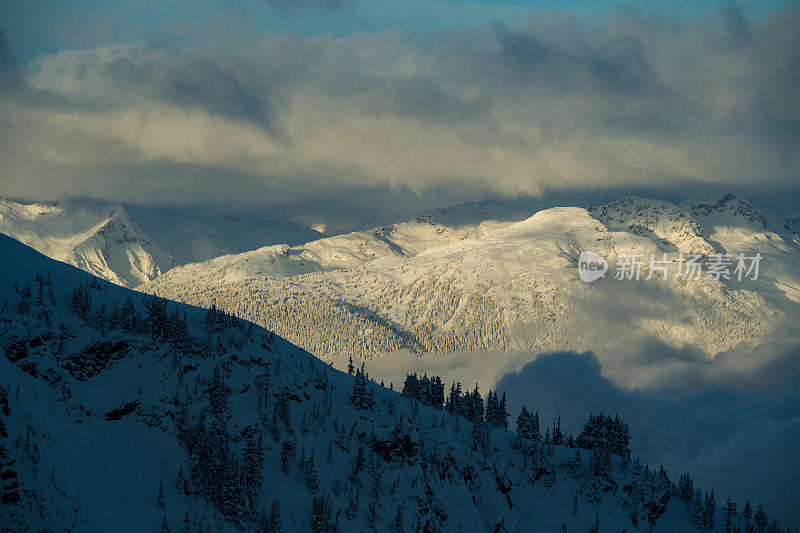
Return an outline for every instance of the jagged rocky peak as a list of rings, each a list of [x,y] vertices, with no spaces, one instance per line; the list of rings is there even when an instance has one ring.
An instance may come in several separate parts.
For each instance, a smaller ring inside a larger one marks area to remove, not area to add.
[[[727,193],[715,203],[699,203],[691,206],[691,211],[697,216],[709,216],[715,214],[725,214],[744,219],[752,223],[765,227],[767,226],[767,218],[761,210],[748,198],[743,198],[731,193]]]
[[[86,271],[113,282],[131,287],[153,280],[173,266],[172,258],[164,252],[141,231],[122,206],[114,205],[106,218],[89,237],[70,252],[68,262]]]
[[[0,198],[0,232],[10,236],[52,258],[72,264],[104,279],[127,286],[134,286],[153,279],[173,266],[172,259],[141,230],[121,205],[106,206],[98,209],[82,206],[40,202],[26,204]]]
[[[123,243],[135,243],[140,242],[146,245],[151,245],[150,241],[141,231],[122,206],[116,203],[112,208],[102,226],[98,229],[97,234],[101,235],[112,242]]]
[[[676,251],[699,254],[714,254],[714,247],[705,240],[703,227],[690,213],[678,206],[666,201],[646,199],[630,196],[609,204],[588,208],[589,213],[610,228],[622,230],[653,239],[660,248],[667,253]]]

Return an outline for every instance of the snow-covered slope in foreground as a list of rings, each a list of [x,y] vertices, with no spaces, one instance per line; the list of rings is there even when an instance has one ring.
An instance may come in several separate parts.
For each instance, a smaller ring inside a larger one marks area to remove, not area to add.
[[[3,353],[0,363],[0,524],[7,530],[88,531],[255,531],[585,531],[597,525],[602,530],[689,531],[692,521],[709,529],[724,531],[722,510],[697,493],[697,510],[680,499],[696,497],[685,482],[679,488],[669,482],[665,472],[612,452],[626,448],[621,425],[593,426],[582,449],[521,437],[483,420],[483,401],[460,399],[443,409],[441,388],[414,389],[417,402],[363,378],[341,373],[271,333],[217,311],[206,311],[134,293],[48,259],[8,237],[0,236],[0,341]]]
[[[176,269],[141,288],[169,298],[207,307],[212,303],[269,328],[321,356],[380,354],[402,349],[422,352],[599,349],[650,336],[674,346],[692,345],[714,354],[737,344],[797,340],[800,293],[800,238],[783,223],[770,220],[748,201],[728,194],[717,202],[684,207],[660,201],[630,198],[595,208],[563,207],[542,210],[515,223],[507,220],[484,231],[471,231],[410,253],[396,251],[388,245],[371,260],[325,262],[315,259],[324,256],[351,257],[359,248],[351,243],[366,236],[364,232],[313,242],[301,249],[285,247],[279,260],[263,250]],[[762,254],[758,280],[676,279],[677,261],[680,254]],[[578,256],[587,249],[604,257],[612,264],[606,278],[589,285],[578,279]],[[639,281],[613,280],[620,256],[634,254],[646,262]],[[649,257],[666,253],[672,262],[669,281],[660,282],[661,274],[648,281]],[[391,235],[418,227],[411,223],[392,228]],[[371,242],[382,247],[377,229]],[[288,262],[304,268],[283,268]]]
[[[172,259],[135,224],[123,207],[116,205],[105,210],[83,209],[70,209],[57,204],[22,204],[0,197],[0,232],[10,236],[52,258],[75,266],[101,278],[126,286],[135,286],[153,279],[172,267]]]

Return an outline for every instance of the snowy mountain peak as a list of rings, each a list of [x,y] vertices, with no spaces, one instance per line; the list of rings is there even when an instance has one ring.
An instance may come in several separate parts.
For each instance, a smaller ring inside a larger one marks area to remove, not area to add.
[[[695,254],[714,254],[714,246],[705,240],[701,224],[687,211],[671,203],[665,201],[645,199],[630,196],[606,205],[590,208],[589,212],[611,229],[622,230],[653,239],[663,252],[672,252],[676,251]]]
[[[749,199],[740,197],[731,193],[727,193],[714,203],[701,203],[692,205],[690,210],[698,216],[709,216],[715,214],[722,214],[742,219],[765,228],[767,227],[767,216]]]
[[[69,263],[81,269],[113,282],[130,287],[153,280],[172,267],[172,259],[150,240],[137,226],[122,206],[114,205],[106,218],[87,239],[74,248],[69,254]]]
[[[24,204],[3,198],[0,202],[0,231],[52,258],[69,263],[107,280],[127,286],[134,286],[153,279],[173,266],[172,261],[136,224],[121,205],[115,205],[103,211],[83,208],[72,209],[58,204],[37,203]]]

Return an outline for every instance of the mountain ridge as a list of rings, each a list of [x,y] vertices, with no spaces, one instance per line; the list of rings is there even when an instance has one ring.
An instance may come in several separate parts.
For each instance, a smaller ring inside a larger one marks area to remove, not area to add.
[[[74,201],[49,203],[37,202],[27,204],[3,198],[0,202],[0,232],[11,236],[52,258],[69,263],[95,275],[127,287],[134,287],[159,276],[174,266],[218,256],[227,253],[240,252],[275,241],[297,243],[321,237],[321,233],[289,223],[274,222],[258,216],[246,215],[208,215],[171,210],[124,206],[119,204]]]
[[[437,231],[438,240],[425,240],[423,247],[392,240],[408,254],[378,244],[383,253],[370,258],[354,254],[356,265],[324,268],[311,261],[303,263],[303,271],[279,270],[257,252],[181,267],[139,289],[207,307],[213,303],[275,330],[323,357],[385,353],[404,348],[417,352],[449,352],[463,350],[583,350],[612,345],[621,339],[652,335],[666,343],[690,343],[714,354],[742,342],[757,342],[773,338],[797,338],[797,328],[784,330],[800,303],[800,239],[775,220],[766,227],[750,210],[730,209],[735,200],[725,196],[725,202],[686,208],[664,202],[630,198],[595,208],[560,207],[541,210],[521,221],[504,223],[488,232],[473,224],[462,240],[445,231]],[[596,324],[587,312],[620,307],[619,297],[609,293],[618,257],[634,253],[646,258],[667,253],[677,262],[680,253],[763,254],[761,278],[753,282],[706,279],[657,283],[645,281],[614,284],[631,302],[631,323],[606,331],[608,323]],[[594,251],[612,262],[606,279],[591,285],[580,282],[577,273],[577,259],[583,250]],[[364,232],[311,242],[300,249],[282,248],[277,264],[300,264],[308,248],[335,250],[337,246],[365,236]],[[665,316],[659,309],[658,298],[676,308],[675,314]],[[411,223],[388,235],[411,235],[418,226]]]

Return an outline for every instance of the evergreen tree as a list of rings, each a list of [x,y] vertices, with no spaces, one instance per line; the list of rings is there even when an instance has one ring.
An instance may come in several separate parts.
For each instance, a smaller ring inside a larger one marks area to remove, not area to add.
[[[582,462],[581,457],[581,453],[579,449],[576,449],[572,459],[569,464],[570,468],[575,475],[580,472]]]
[[[241,478],[238,463],[234,460],[230,460],[223,472],[221,491],[221,495],[219,508],[223,515],[235,524],[240,524],[244,516],[244,505]]]
[[[373,389],[367,382],[367,378],[362,365],[362,369],[356,371],[356,378],[353,384],[353,387],[350,399],[357,408],[369,410],[374,407],[374,400]]]
[[[468,397],[468,419],[474,424],[478,424],[482,425],[484,421],[484,404],[483,399],[479,392],[478,384],[476,383],[474,390]]]
[[[397,506],[393,525],[393,529],[395,533],[403,533],[404,529],[403,524],[403,515],[404,509],[402,503],[399,503]]]
[[[742,517],[745,521],[745,525],[746,531],[748,533],[750,532],[751,521],[753,517],[753,512],[752,507],[749,500],[746,500],[744,507],[742,511]]]
[[[367,524],[369,528],[373,531],[377,529],[376,527],[379,517],[377,507],[377,502],[375,498],[370,498],[368,507]]]
[[[473,448],[476,450],[485,450],[488,443],[487,439],[486,422],[482,420],[473,422],[472,436],[473,444]]]
[[[286,394],[280,394],[276,400],[274,408],[274,415],[280,420],[284,423],[287,428],[291,426],[291,422],[289,408],[289,400]]]
[[[594,478],[607,478],[610,473],[610,456],[608,452],[605,448],[600,447],[593,449],[590,459],[589,471]]]
[[[247,426],[244,431],[245,440],[243,466],[243,474],[244,488],[247,504],[251,518],[255,515],[263,481],[263,470],[264,458],[263,441],[261,433],[251,426]]]
[[[576,445],[581,448],[593,450],[597,447],[605,447],[610,453],[621,456],[626,456],[630,454],[629,443],[630,439],[628,425],[620,420],[618,416],[612,417],[601,414],[599,415],[590,414],[590,418],[576,439]]]
[[[492,426],[497,426],[499,417],[499,403],[497,399],[496,394],[490,390],[487,396],[486,405],[486,419],[487,425]]]
[[[157,505],[160,510],[164,511],[165,509],[165,499],[163,486],[163,482],[161,482],[159,486],[158,492],[157,495]]]
[[[315,493],[319,488],[319,478],[316,469],[314,456],[313,449],[312,452],[305,464],[305,481],[306,485],[310,492]]]
[[[269,518],[269,524],[268,533],[279,533],[282,531],[281,510],[280,504],[277,498],[275,498],[272,503]]]
[[[518,436],[524,439],[532,440],[532,417],[524,404],[522,409],[516,420],[516,432]]]
[[[769,525],[769,518],[767,514],[764,509],[763,504],[759,504],[753,518],[753,523],[757,532],[761,533],[766,532]]]
[[[562,432],[560,420],[560,414],[554,422],[552,437],[551,441],[553,445],[559,445],[563,444],[564,440],[563,432]]]
[[[707,495],[705,504],[704,513],[704,528],[711,531],[714,527],[715,522],[716,508],[715,495],[713,490]]]
[[[688,504],[692,503],[694,494],[694,489],[693,482],[690,475],[687,473],[685,473],[680,476],[678,484],[678,494],[681,500]]]
[[[451,384],[451,389],[444,407],[447,411],[455,416],[467,416],[464,407],[464,399],[462,396],[461,385],[459,381],[458,383]]]
[[[725,524],[726,528],[726,533],[733,533],[735,528],[734,521],[737,515],[736,504],[732,499],[730,492],[724,509]]]
[[[509,414],[507,410],[506,398],[506,394],[504,390],[501,400],[499,404],[497,419],[497,423],[498,427],[508,428],[508,420]]]
[[[333,531],[332,512],[332,506],[330,498],[324,492],[319,495],[314,495],[312,502],[311,529],[315,533],[321,533]]]
[[[698,529],[702,529],[704,526],[704,512],[702,494],[698,488],[694,496],[693,505],[693,511],[691,521],[692,526]]]
[[[356,457],[353,463],[350,475],[350,478],[353,484],[357,484],[359,479],[360,474],[363,470],[366,463],[366,459],[364,447],[360,444]]]

